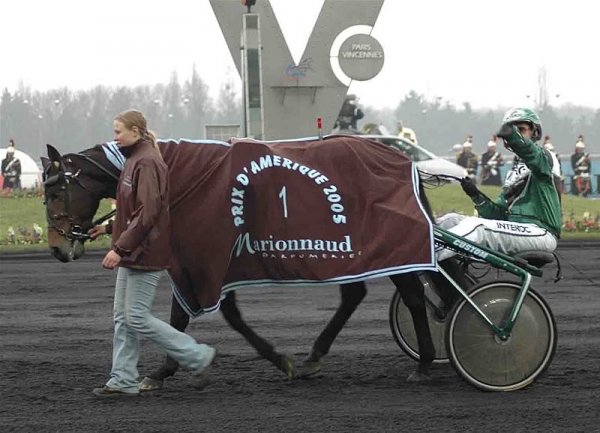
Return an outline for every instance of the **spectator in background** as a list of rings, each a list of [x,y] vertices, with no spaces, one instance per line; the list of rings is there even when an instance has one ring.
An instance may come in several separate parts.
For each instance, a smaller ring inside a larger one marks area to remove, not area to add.
[[[463,149],[463,148],[462,144],[458,143],[452,146],[452,151],[454,152],[455,158],[456,159],[458,159],[458,157],[462,151]]]
[[[467,170],[468,177],[475,181],[477,173],[478,159],[477,155],[473,153],[472,148],[472,136],[470,134],[467,139],[463,144],[463,149],[461,153],[457,156],[457,164],[461,166]]]
[[[575,151],[571,156],[571,163],[574,175],[573,176],[572,194],[585,197],[591,193],[591,162],[589,154],[585,152],[585,145],[583,141],[583,135],[579,135],[578,140],[575,145]]]
[[[555,162],[553,166],[553,173],[555,177],[555,183],[558,190],[560,194],[564,194],[564,178],[560,162],[559,156],[550,140],[550,136],[546,135],[544,138],[543,146],[552,156]]]
[[[502,185],[499,167],[503,166],[504,162],[501,154],[496,149],[497,136],[493,135],[487,146],[487,151],[481,155],[481,185],[491,185],[500,186]]]
[[[466,138],[466,140],[463,144],[463,148],[468,142],[472,148],[472,135],[469,135]]]
[[[13,139],[10,139],[6,152],[6,156],[1,163],[1,173],[3,177],[3,182],[2,189],[21,189],[21,184],[20,178],[21,174],[21,163],[15,154],[15,144]]]
[[[398,130],[397,135],[400,137],[408,140],[415,144],[418,144],[416,133],[412,129],[405,126],[403,124],[400,120],[397,123],[397,128]]]
[[[337,127],[341,130],[357,130],[357,121],[363,118],[364,114],[362,110],[357,106],[358,102],[358,98],[352,94],[348,94],[345,99],[335,124],[333,128]]]

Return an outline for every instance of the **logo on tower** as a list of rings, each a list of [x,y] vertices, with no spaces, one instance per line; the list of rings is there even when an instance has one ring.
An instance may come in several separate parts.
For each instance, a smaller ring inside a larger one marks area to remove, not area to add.
[[[364,25],[356,25],[348,28],[341,32],[335,39],[332,45],[330,53],[330,61],[332,69],[337,78],[345,85],[349,85],[351,80],[364,81],[370,80],[378,74],[383,67],[384,61],[384,52],[380,43],[371,35],[372,27]]]

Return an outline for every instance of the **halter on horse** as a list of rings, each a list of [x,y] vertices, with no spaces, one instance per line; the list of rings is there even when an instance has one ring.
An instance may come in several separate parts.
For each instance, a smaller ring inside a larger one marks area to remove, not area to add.
[[[93,182],[94,178],[87,174],[85,182],[79,177],[82,173],[82,165],[90,164],[94,169],[107,176],[115,186],[119,175],[110,170],[85,153],[68,154],[63,157],[49,144],[48,151],[49,158],[42,158],[43,170],[44,200],[49,238],[49,245],[54,256],[61,261],[66,262],[78,259],[84,252],[83,242],[91,238],[86,233],[88,229],[109,219],[115,214],[114,210],[92,221],[100,200],[110,196],[109,190],[111,185],[107,185],[97,182]],[[91,148],[88,152],[95,150]]]

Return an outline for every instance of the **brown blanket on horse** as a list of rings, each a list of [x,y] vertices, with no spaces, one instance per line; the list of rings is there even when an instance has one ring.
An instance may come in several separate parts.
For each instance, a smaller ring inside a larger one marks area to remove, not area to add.
[[[231,143],[216,142],[168,141],[159,143],[170,172],[171,216],[173,248],[173,265],[170,272],[175,295],[184,309],[193,316],[218,309],[220,297],[226,291],[248,286],[342,283],[434,267],[431,225],[418,199],[417,176],[411,161],[400,153],[376,142],[351,136],[331,136],[321,140],[303,140],[279,142],[261,142],[245,139],[235,140]]]

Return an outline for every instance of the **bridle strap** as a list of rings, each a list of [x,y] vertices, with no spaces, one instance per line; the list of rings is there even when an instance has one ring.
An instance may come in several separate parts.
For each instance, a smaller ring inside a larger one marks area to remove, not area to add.
[[[64,204],[65,208],[65,212],[57,215],[50,215],[48,212],[48,208],[46,205],[46,213],[48,225],[49,228],[54,230],[64,237],[70,240],[76,240],[72,237],[73,229],[76,225],[73,224],[73,219],[70,214],[71,190],[71,181],[74,176],[71,172],[65,171],[59,176],[64,179],[66,186],[60,189],[64,189],[67,196]],[[66,232],[63,228],[58,227],[53,223],[56,217],[66,217],[70,225],[70,231]],[[77,176],[78,172],[74,175]]]
[[[81,232],[81,226],[73,224],[73,219],[70,214],[71,188],[71,181],[74,180],[84,189],[89,191],[77,178],[81,172],[81,168],[74,174],[68,171],[64,171],[64,176],[66,187],[67,200],[65,204],[66,215],[64,214],[59,216],[67,217],[70,224],[70,231],[68,232],[50,223],[55,218],[51,218],[47,212],[47,216],[49,227],[55,230],[62,236],[71,241],[78,240],[83,241],[91,239],[91,236],[86,233]],[[78,153],[79,154],[74,154],[90,163],[114,180],[118,182],[119,177],[96,161],[84,154]],[[112,217],[116,214],[116,210],[112,210],[91,223],[94,226],[101,224]]]

